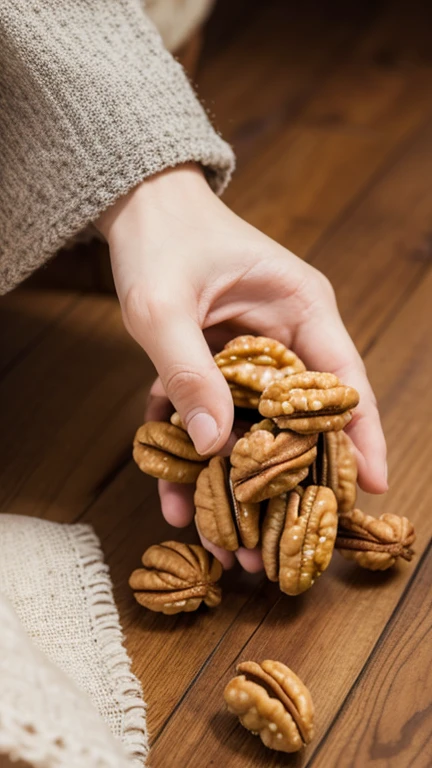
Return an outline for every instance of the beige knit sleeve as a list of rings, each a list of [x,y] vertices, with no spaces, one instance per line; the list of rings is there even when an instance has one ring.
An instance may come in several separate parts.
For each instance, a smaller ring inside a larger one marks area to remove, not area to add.
[[[145,178],[165,168],[189,161],[201,163],[210,184],[218,194],[228,182],[234,163],[231,149],[212,128],[181,67],[164,48],[157,32],[146,16],[138,0],[2,0],[0,4],[0,262],[0,294],[8,291],[93,220],[103,210]]]

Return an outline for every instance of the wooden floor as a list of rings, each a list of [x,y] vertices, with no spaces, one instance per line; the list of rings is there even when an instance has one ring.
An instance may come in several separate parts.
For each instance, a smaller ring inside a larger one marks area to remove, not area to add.
[[[152,742],[151,768],[183,768],[275,766],[428,768],[432,763],[431,673],[432,667],[431,617],[432,415],[432,60],[430,3],[413,0],[351,4],[319,1],[306,3],[225,1],[211,21],[198,80],[200,93],[224,135],[235,145],[239,170],[225,200],[241,215],[325,272],[334,283],[343,317],[363,356],[378,398],[388,442],[391,490],[385,498],[361,498],[362,509],[375,515],[387,511],[409,515],[417,528],[416,559],[382,575],[360,572],[336,555],[327,574],[307,593],[296,599],[281,595],[275,585],[236,570],[223,576],[224,600],[218,610],[169,618],[145,612],[134,603],[126,582],[146,546],[170,538],[195,541],[193,530],[174,531],[161,519],[154,481],[141,474],[131,460],[131,438],[142,420],[145,392],[151,380],[151,366],[124,330],[114,297],[36,289],[19,291],[0,301],[0,387],[2,450],[0,485],[0,510],[60,521],[90,523],[97,531],[110,566],[130,654],[145,691]],[[290,756],[269,752],[225,711],[221,694],[239,659],[279,659],[294,669],[310,688],[316,705],[317,738],[302,754]]]

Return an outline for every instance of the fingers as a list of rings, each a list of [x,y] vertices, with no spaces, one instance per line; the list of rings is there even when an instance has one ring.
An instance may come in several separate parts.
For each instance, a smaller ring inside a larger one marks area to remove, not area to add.
[[[134,335],[150,356],[159,374],[164,391],[179,413],[198,452],[203,455],[220,450],[228,440],[233,422],[233,405],[229,387],[214,361],[199,325],[183,310],[171,307],[167,312],[157,311],[150,325],[157,323],[157,334],[144,320]],[[149,405],[151,413],[160,413],[164,411],[163,403],[154,399],[162,396],[157,388]]]
[[[336,374],[342,382],[358,390],[360,397],[360,402],[354,412],[352,421],[347,429],[356,449],[359,469],[359,484],[365,491],[373,493],[384,493],[387,489],[386,444],[374,395],[363,363],[341,319],[334,301],[318,301],[312,304],[308,318],[298,327],[295,338],[295,348],[310,370],[328,371]]]
[[[233,552],[227,551],[215,545],[211,542],[204,536],[198,531],[198,534],[201,541],[202,545],[205,549],[213,554],[221,563],[224,569],[227,570],[231,568],[235,565],[235,557]]]
[[[242,547],[237,550],[235,554],[242,568],[248,572],[253,573],[260,572],[264,567],[260,548],[248,549]]]
[[[194,508],[193,499],[195,486],[191,484],[182,484],[170,482],[161,479],[157,480],[162,512],[164,517],[169,524],[175,527],[185,527],[190,524],[193,519],[194,513]]]
[[[145,412],[145,421],[168,421],[173,411],[173,407],[166,395],[160,378],[158,377],[154,382],[150,390],[147,400]]]

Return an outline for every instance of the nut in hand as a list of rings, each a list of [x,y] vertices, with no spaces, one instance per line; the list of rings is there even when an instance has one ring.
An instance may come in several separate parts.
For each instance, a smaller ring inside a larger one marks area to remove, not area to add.
[[[290,374],[305,370],[305,366],[295,353],[288,349],[281,343],[272,339],[260,336],[244,335],[236,338],[227,343],[222,351],[215,355],[215,361],[229,384],[232,392],[234,405],[245,408],[257,408],[260,394],[269,383]]]
[[[235,496],[239,502],[258,502],[278,495],[297,486],[308,474],[309,467],[316,457],[316,449],[317,435],[300,435],[290,431],[280,431],[273,422],[267,419],[254,425],[234,446],[231,456],[231,479]]]
[[[338,512],[347,512],[353,509],[355,504],[357,491],[357,462],[352,442],[346,433],[342,430],[337,432],[329,432],[320,434],[317,445],[317,456],[310,470],[311,481],[315,485],[329,486],[335,494],[338,504]]]
[[[355,561],[361,567],[371,570],[386,570],[394,565],[399,557],[408,561],[412,559],[414,553],[411,547],[415,540],[415,533],[413,525],[407,518],[389,513],[382,514],[378,519],[365,514],[359,508],[339,515],[339,524],[336,542],[337,549],[346,559]]]
[[[202,602],[211,607],[217,606],[221,600],[221,590],[217,583],[222,574],[222,566],[219,561],[199,545],[190,545],[171,541],[152,546],[143,554],[142,561],[145,567],[135,570],[128,581],[138,603],[151,610],[171,614],[196,610]]]
[[[310,693],[298,676],[284,664],[276,661],[266,660],[259,664],[255,662],[241,662],[236,669],[238,675],[227,684],[224,693],[224,698],[229,710],[238,716],[243,726],[259,736],[264,744],[271,749],[291,753],[299,750],[311,741],[314,731],[314,707]]]
[[[212,458],[208,466],[202,470],[198,478],[194,499],[196,510],[195,519],[198,531],[214,544],[228,551],[236,551],[242,543],[246,548],[252,548],[257,545],[259,538],[259,517],[260,511],[259,504],[238,502],[232,493],[229,477],[229,460],[219,456]]]
[[[169,423],[161,422],[147,422],[138,429],[134,439],[133,452],[133,458],[142,471],[155,477],[178,483],[194,483],[208,459],[197,453],[187,432],[182,428]]]
[[[275,498],[269,501],[262,529],[262,553],[265,571],[270,580],[279,582],[280,589],[288,595],[297,595],[307,590],[329,565],[334,547],[337,529],[337,503],[334,493],[330,488],[318,486],[308,486],[305,490],[299,488]]]
[[[289,376],[281,380],[271,383],[262,393],[258,407],[261,414],[266,417],[274,419],[275,423],[282,429],[289,429],[304,434],[342,430],[352,418],[351,411],[359,402],[359,397],[357,391],[340,383],[339,379],[333,374],[307,371]]]

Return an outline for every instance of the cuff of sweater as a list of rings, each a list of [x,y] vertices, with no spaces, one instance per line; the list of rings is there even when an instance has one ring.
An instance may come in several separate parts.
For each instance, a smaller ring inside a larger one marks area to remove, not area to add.
[[[214,130],[179,64],[166,52],[150,23],[123,0],[121,17],[92,39],[93,49],[89,51],[80,46],[80,25],[76,23],[74,37],[68,24],[63,28],[58,22],[49,38],[44,37],[46,24],[53,24],[51,16],[36,18],[42,25],[39,39],[37,25],[23,38],[28,49],[15,60],[13,49],[5,60],[11,71],[5,74],[18,83],[12,109],[4,114],[5,134],[15,138],[1,146],[4,201],[1,212],[0,273],[0,293],[10,290],[98,217],[100,213],[146,178],[166,169],[188,162],[201,164],[212,189],[219,195],[228,183],[234,167],[234,157],[231,149]],[[106,11],[103,3],[97,3],[91,8],[100,7],[104,20]],[[33,58],[38,62],[33,69],[27,62]]]

